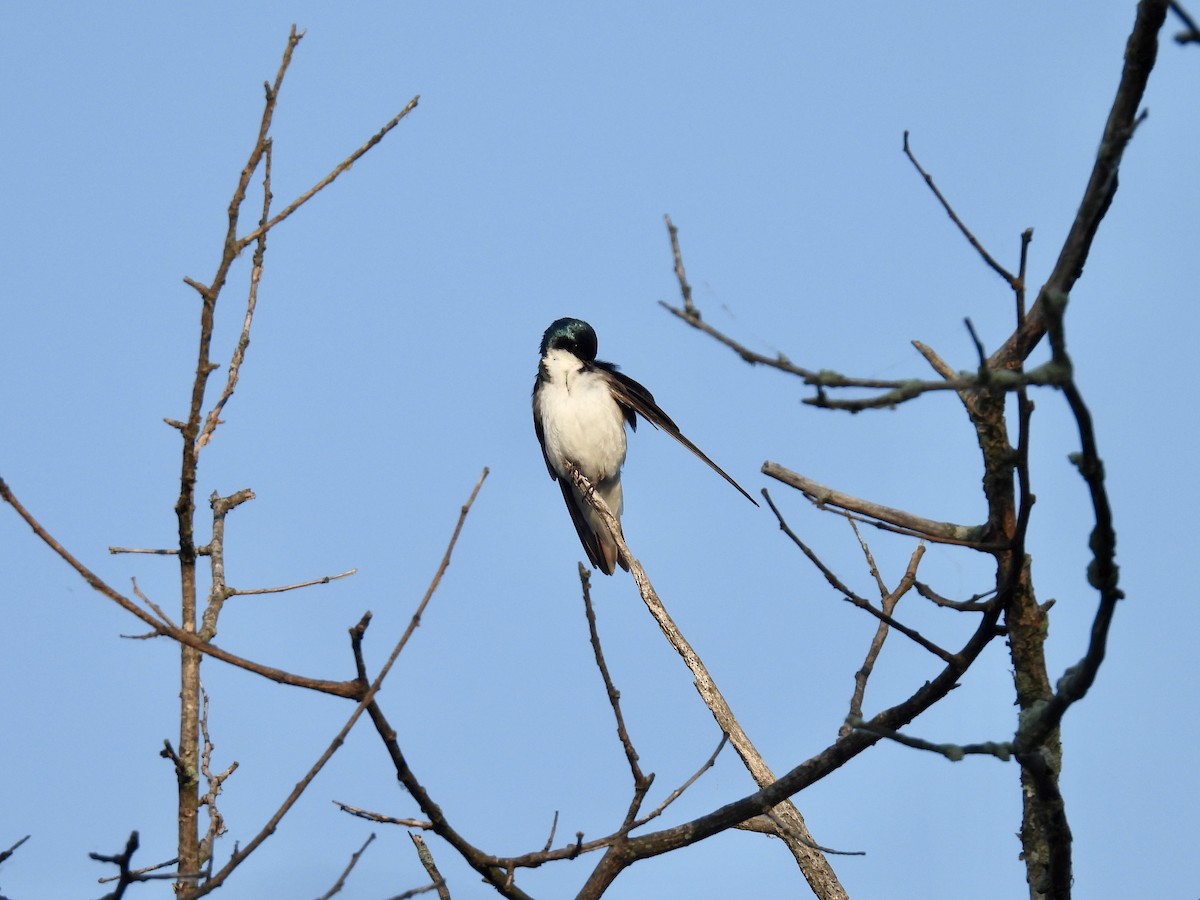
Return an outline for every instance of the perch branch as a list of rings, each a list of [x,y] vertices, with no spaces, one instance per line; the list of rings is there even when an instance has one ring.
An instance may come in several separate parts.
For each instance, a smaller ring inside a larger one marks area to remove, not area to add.
[[[569,471],[570,477],[585,499],[600,515],[615,539],[621,559],[627,562],[642,599],[667,640],[681,657],[694,677],[694,685],[722,731],[729,736],[730,742],[757,783],[764,787],[775,781],[775,776],[737,720],[727,702],[698,655],[684,637],[666,610],[639,561],[634,558],[625,542],[618,522],[586,477],[573,465]],[[790,801],[781,804],[778,811],[789,827],[780,834],[797,861],[804,876],[819,898],[841,898],[846,896],[831,867],[820,852],[813,849],[815,845],[800,813]],[[593,890],[625,866],[624,856],[617,844],[610,848],[593,874],[580,897],[586,896],[590,886]]]

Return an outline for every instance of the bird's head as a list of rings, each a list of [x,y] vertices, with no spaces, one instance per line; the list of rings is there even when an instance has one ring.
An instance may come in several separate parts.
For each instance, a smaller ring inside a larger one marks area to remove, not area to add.
[[[567,317],[559,319],[552,323],[545,332],[541,343],[540,352],[543,357],[550,350],[564,350],[571,353],[584,362],[593,362],[596,358],[598,346],[596,333],[588,323],[576,318]]]

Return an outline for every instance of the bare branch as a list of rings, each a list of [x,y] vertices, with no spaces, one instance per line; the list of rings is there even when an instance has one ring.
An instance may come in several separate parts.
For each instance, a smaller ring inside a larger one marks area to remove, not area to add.
[[[348,877],[369,845],[375,840],[376,836],[373,831],[359,849],[352,854],[347,865],[330,889],[320,896],[319,900],[328,900],[340,892],[344,886]]]
[[[441,874],[436,865],[431,852],[419,834],[410,833],[409,836],[413,843],[420,861],[433,881],[434,886],[438,893],[439,900],[450,900],[450,893]]]
[[[1087,486],[1092,504],[1095,523],[1089,541],[1093,556],[1087,570],[1088,583],[1099,592],[1100,601],[1092,626],[1089,643],[1084,656],[1059,679],[1055,692],[1048,702],[1031,710],[1023,717],[1016,741],[1019,752],[1027,753],[1040,744],[1058,726],[1068,707],[1084,697],[1093,683],[1106,652],[1107,637],[1117,605],[1125,595],[1119,584],[1119,569],[1116,563],[1116,534],[1106,488],[1104,466],[1099,454],[1090,412],[1074,382],[1070,380],[1062,390],[1076,422],[1082,450],[1071,457]],[[1069,369],[1062,318],[1066,304],[1066,297],[1051,296],[1046,312],[1052,351],[1059,363]]]
[[[211,768],[212,754],[215,747],[211,739],[208,726],[209,697],[201,684],[202,709],[199,723],[202,741],[201,766],[201,774],[205,779],[208,790],[199,800],[199,804],[208,808],[209,826],[201,842],[201,850],[200,859],[202,864],[210,864],[216,839],[226,832],[224,820],[217,806],[217,798],[223,788],[224,783],[240,765],[235,760],[224,772],[214,773]]]
[[[987,265],[1010,285],[1015,288],[1018,280],[992,257],[958,216],[948,201],[936,185],[932,177],[918,162],[910,147],[909,140],[909,130],[903,132],[903,152],[919,173],[952,221]]]
[[[223,499],[214,491],[210,498],[210,505],[213,511],[212,537],[209,544],[211,573],[210,599],[203,615],[199,634],[204,641],[211,641],[218,633],[218,618],[225,601],[230,595],[230,590],[227,586],[224,567],[224,536],[225,520],[228,513],[242,504],[256,497],[250,489],[243,489]]]
[[[1135,23],[1127,44],[1120,82],[1105,126],[1091,174],[1075,217],[1050,276],[1042,287],[1024,322],[992,356],[990,362],[993,369],[1009,368],[1017,359],[1025,359],[1046,333],[1046,299],[1053,294],[1068,295],[1082,272],[1098,229],[1117,191],[1117,176],[1122,156],[1140,120],[1138,112],[1158,50],[1157,35],[1165,19],[1168,3],[1163,0],[1142,0],[1138,3]]]
[[[30,835],[25,835],[6,850],[0,852],[0,863],[2,863],[11,857],[18,848],[22,846],[25,842],[29,840]]]
[[[259,285],[263,274],[266,243],[265,230],[258,240],[254,255],[243,327],[229,363],[226,384],[218,400],[207,416],[203,427],[196,441],[197,449],[203,448],[210,440],[216,428],[221,422],[220,416],[238,383],[242,364],[250,342],[250,333],[256,308]],[[263,182],[263,204],[260,225],[267,220],[272,199],[271,184],[272,141],[264,135],[263,140],[264,177]]]
[[[707,771],[713,767],[719,755],[728,742],[729,736],[723,733],[717,747],[706,761],[701,765],[699,769],[682,784],[670,793],[663,802],[649,813],[637,820],[633,827],[639,827],[660,815]]]
[[[142,881],[159,880],[177,880],[182,877],[186,877],[175,871],[160,874],[159,870],[174,866],[178,863],[177,857],[163,862],[135,869],[130,870],[132,875],[141,876],[138,880]],[[118,874],[97,879],[101,884],[119,880],[121,876]],[[203,877],[200,873],[190,877]]]
[[[348,169],[360,158],[377,144],[411,112],[418,106],[419,95],[413,97],[400,112],[365,143],[339,164],[327,175],[273,218],[237,242],[238,251],[261,237],[289,216]]]
[[[848,594],[844,599],[853,605],[868,612],[875,617],[882,623],[894,629],[945,662],[950,663],[954,661],[954,655],[922,636],[919,632],[904,625],[884,611],[877,609],[864,599]]]
[[[631,806],[626,820],[627,824],[631,824],[639,806],[653,780],[653,775],[648,776],[644,775],[639,765],[638,756],[627,730],[621,710],[620,701],[620,693],[613,683],[603,653],[599,637],[594,609],[590,594],[590,572],[580,562],[579,573],[582,594],[591,643],[596,663],[605,685],[607,696],[615,717],[618,735],[626,756],[631,772],[634,784],[634,802]]]
[[[769,357],[753,351],[705,323],[698,314],[690,315],[685,309],[681,310],[663,301],[659,301],[659,305],[688,324],[713,338],[734,351],[745,361],[753,365],[762,365],[807,379],[818,377],[818,373],[792,364],[786,357],[781,354],[775,357]]]
[[[765,474],[798,489],[818,508],[850,513],[859,519],[881,529],[941,543],[965,546],[980,550],[994,549],[983,541],[983,529],[978,526],[966,526],[933,520],[842,493],[812,480],[769,460],[763,464],[761,471]]]
[[[181,596],[180,633],[196,638],[207,647],[208,641],[197,637],[197,587],[195,530],[196,486],[199,454],[211,431],[201,432],[201,417],[209,376],[220,366],[210,358],[217,302],[232,266],[241,250],[236,241],[238,221],[250,182],[269,147],[268,136],[282,83],[302,34],[292,26],[274,84],[265,86],[265,98],[259,130],[246,163],[241,172],[227,210],[227,224],[217,269],[207,287],[189,279],[184,280],[200,293],[201,301],[197,362],[185,421],[177,423],[182,440],[178,499],[175,504],[178,533]],[[197,724],[199,716],[199,673],[203,650],[187,641],[182,641],[180,675],[180,724],[179,751],[191,769],[198,768],[200,751]],[[179,782],[177,821],[179,866],[185,873],[200,870],[200,843],[196,815],[199,799],[195,782]],[[192,887],[182,879],[176,884],[177,892],[184,895]],[[207,624],[215,631],[215,617]]]
[[[965,601],[954,601],[937,594],[929,585],[918,580],[914,582],[914,586],[921,596],[932,601],[937,605],[963,611],[981,611],[991,606],[993,601],[983,599],[995,595],[995,587],[983,593],[975,595]]]
[[[431,884],[418,888],[414,888],[403,892],[386,899],[389,900],[407,900],[438,889],[439,885]]]
[[[136,578],[131,578],[131,583],[134,594],[137,597],[158,615],[159,618],[171,628],[177,628],[175,624],[162,608],[160,607],[141,591]],[[158,632],[152,632],[148,637],[154,637],[159,636]]]
[[[249,843],[234,852],[227,863],[202,886],[189,896],[189,900],[194,900],[209,893],[222,885],[233,871],[275,831],[279,823],[339,748],[364,711],[377,708],[374,698],[417,625],[421,614],[431,598],[449,564],[452,553],[471,507],[489,472],[485,467],[466,504],[462,507],[453,533],[436,574],[407,629],[339,732],[320,757],[293,789],[274,814]],[[370,618],[364,617],[355,630],[351,629],[352,642],[361,673],[361,634]]]
[[[588,503],[600,514],[616,541],[620,558],[627,562],[642,599],[667,640],[681,657],[694,677],[694,685],[722,731],[729,736],[730,742],[757,783],[764,787],[775,781],[775,776],[737,720],[727,702],[698,655],[674,623],[638,560],[634,559],[624,539],[618,522],[586,477],[577,467],[571,466],[570,473],[572,480]],[[802,816],[791,802],[787,800],[777,811],[788,823],[789,831],[781,836],[796,859],[804,876],[817,895],[822,898],[845,898],[845,893],[827,860],[809,844],[790,838],[794,835],[812,841]],[[598,896],[617,874],[631,862],[615,844],[605,855],[580,894],[580,898]]]
[[[787,825],[779,819],[773,811],[769,811],[763,815],[747,821],[752,822],[765,820],[769,826],[767,833],[779,836],[787,829]],[[866,856],[865,851],[846,851],[834,849],[814,844],[812,848],[826,854],[849,856]],[[749,830],[759,830],[757,827]]]
[[[352,699],[360,698],[365,688],[359,681],[331,681],[296,675],[237,656],[211,643],[206,643],[197,633],[166,624],[111,587],[67,551],[28,511],[12,493],[5,481],[0,476],[0,498],[9,504],[42,541],[82,577],[93,589],[112,600],[149,626],[158,634],[168,637],[201,653],[254,673],[273,681]]]
[[[954,655],[926,639],[916,631],[896,621],[889,615],[874,608],[867,600],[856,593],[843,583],[840,578],[822,562],[812,549],[808,547],[790,527],[766,490],[764,488],[763,495],[776,518],[782,531],[787,535],[818,569],[834,589],[841,594],[846,601],[870,613],[888,626],[892,627],[949,664],[954,662]],[[915,576],[915,567],[910,569]],[[903,590],[908,591],[908,585]],[[851,517],[843,513],[848,519]]]
[[[1180,3],[1171,0],[1169,7],[1184,24],[1185,30],[1176,34],[1175,39],[1178,44],[1200,43],[1200,28],[1192,17],[1185,11]]]
[[[433,828],[432,823],[427,820],[421,820],[410,818],[398,818],[348,805],[340,801],[331,801],[345,812],[357,817],[384,824],[393,824],[405,827],[415,827],[427,830]]]
[[[887,636],[890,620],[896,606],[901,598],[915,583],[917,569],[925,550],[925,544],[921,541],[915,549],[903,578],[895,590],[889,591],[884,582],[868,545],[862,536],[853,520],[848,520],[859,542],[870,569],[875,578],[881,596],[882,612],[888,620],[881,620],[869,646],[864,662],[855,674],[849,716],[861,718],[866,687]],[[948,656],[941,656],[946,661]]]
[[[656,832],[630,838],[620,849],[623,859],[635,859],[670,852],[677,847],[689,845],[776,807],[781,799],[789,797],[824,777],[882,738],[857,729],[794,768],[767,787],[686,823]],[[879,713],[870,720],[869,725],[895,729],[910,721],[954,689],[961,675],[995,637],[995,624],[1000,614],[999,607],[986,611],[973,633],[950,663],[934,678],[925,682],[906,700]],[[586,888],[579,896],[599,896],[594,892],[588,893]]]
[[[266,588],[252,589],[229,589],[229,596],[242,596],[272,594],[290,591],[311,586],[321,585],[352,576],[357,574],[357,568],[353,568],[344,572],[333,575],[289,585]]]
[[[849,716],[846,723],[851,729],[860,730],[914,748],[937,753],[952,761],[959,761],[967,755],[988,755],[1004,761],[1010,760],[1013,752],[1013,744],[1005,742],[989,742],[959,745],[947,743],[939,744],[902,734],[898,731],[864,721],[858,716]]]
[[[132,831],[128,839],[124,851],[116,855],[105,855],[97,853],[89,853],[89,857],[95,861],[117,865],[119,872],[116,886],[113,891],[106,895],[102,900],[121,900],[130,884],[145,879],[131,870],[130,865],[133,855],[139,847],[138,831]]]
[[[669,215],[665,213],[664,218],[668,231],[673,254],[674,270],[679,282],[685,316],[689,319],[700,320],[700,313],[693,305],[691,288],[686,277],[678,239],[678,232]]]

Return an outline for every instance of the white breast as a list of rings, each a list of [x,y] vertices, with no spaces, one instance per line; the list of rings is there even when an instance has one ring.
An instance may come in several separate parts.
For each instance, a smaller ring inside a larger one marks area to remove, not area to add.
[[[585,370],[580,360],[566,351],[550,350],[540,363],[546,378],[537,396],[548,458],[560,475],[565,475],[564,461],[574,461],[589,479],[598,484],[618,477],[627,449],[624,418],[621,409],[613,399],[601,372]]]

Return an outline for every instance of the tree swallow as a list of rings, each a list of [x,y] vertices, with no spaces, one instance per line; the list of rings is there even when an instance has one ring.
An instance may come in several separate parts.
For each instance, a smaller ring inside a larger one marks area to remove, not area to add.
[[[627,450],[625,424],[636,430],[638,414],[692,451],[755,505],[756,501],[732,478],[685,437],[644,386],[620,372],[614,364],[596,359],[597,335],[589,324],[577,318],[560,318],[544,332],[540,350],[541,357],[532,396],[534,426],[551,479],[558,481],[567,507],[582,544],[593,566],[612,576],[618,561],[616,541],[603,520],[576,488],[567,467],[572,463],[591,483],[619,522],[624,507],[620,477]]]

